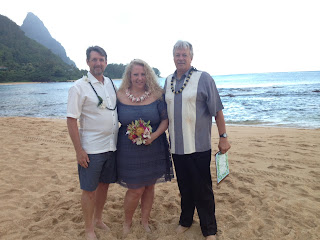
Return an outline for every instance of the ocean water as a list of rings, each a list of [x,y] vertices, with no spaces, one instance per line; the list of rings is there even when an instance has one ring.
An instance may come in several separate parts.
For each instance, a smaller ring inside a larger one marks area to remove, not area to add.
[[[224,114],[227,125],[273,126],[303,128],[320,128],[320,71],[312,72],[296,72],[274,73],[244,74],[233,75],[213,76],[220,94],[224,107]],[[65,118],[68,90],[73,84],[72,82],[64,82],[62,83],[45,83],[14,85],[0,85],[0,116],[19,116],[53,118]],[[160,77],[159,82],[163,87],[165,79]],[[117,80],[115,84],[120,87],[121,81]]]
[[[220,76],[215,77],[216,83],[225,108],[224,112],[226,120],[228,124],[275,126],[287,127],[308,128],[320,128],[320,72],[289,72],[287,73],[275,73],[251,74]]]

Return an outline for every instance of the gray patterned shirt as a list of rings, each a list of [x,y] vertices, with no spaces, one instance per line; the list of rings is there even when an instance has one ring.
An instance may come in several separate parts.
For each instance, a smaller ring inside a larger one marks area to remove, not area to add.
[[[164,88],[165,90],[165,99],[167,104],[169,123],[169,128],[171,148],[171,152],[174,154],[189,154],[197,152],[203,152],[211,149],[211,139],[212,117],[216,115],[217,112],[223,109],[223,106],[213,78],[206,72],[194,71],[188,83],[182,92],[183,93],[175,94],[171,91],[171,79],[173,80],[173,84],[175,91],[178,91],[182,86],[191,69],[191,67],[182,77],[180,80],[177,79],[176,72],[167,77]]]

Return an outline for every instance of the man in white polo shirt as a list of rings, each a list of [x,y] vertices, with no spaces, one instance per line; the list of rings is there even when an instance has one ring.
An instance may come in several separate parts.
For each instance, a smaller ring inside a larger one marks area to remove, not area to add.
[[[102,220],[102,212],[106,201],[109,184],[116,182],[116,168],[115,155],[118,130],[118,118],[116,108],[116,90],[111,79],[102,75],[107,65],[107,54],[100,46],[88,47],[86,52],[87,58],[87,63],[90,69],[87,75],[76,81],[69,91],[67,110],[67,120],[68,130],[76,152],[80,185],[82,192],[81,204],[85,223],[85,229],[86,239],[97,239],[93,228],[96,227],[108,230],[107,226]],[[80,128],[78,129],[77,119],[80,123]]]

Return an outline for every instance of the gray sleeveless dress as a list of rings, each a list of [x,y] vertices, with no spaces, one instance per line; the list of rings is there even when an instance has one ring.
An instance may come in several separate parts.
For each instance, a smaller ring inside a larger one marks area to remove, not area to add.
[[[168,118],[167,114],[166,103],[162,100],[159,99],[148,105],[133,106],[124,104],[118,101],[117,109],[119,121],[121,124],[118,135],[117,150],[117,167],[118,183],[123,186],[132,189],[148,186],[160,182],[170,181],[173,177],[173,173],[171,155],[169,151],[169,145],[165,132],[149,145],[139,145],[133,144],[131,140],[128,139],[128,135],[126,135],[127,127],[132,121],[141,119],[146,122],[150,120],[153,132],[157,129],[161,121]]]

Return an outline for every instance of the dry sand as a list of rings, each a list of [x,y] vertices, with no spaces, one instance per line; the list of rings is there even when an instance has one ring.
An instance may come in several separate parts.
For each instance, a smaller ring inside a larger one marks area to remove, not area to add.
[[[229,139],[232,145],[229,155],[230,175],[217,186],[214,163],[212,166],[213,188],[215,193],[219,240],[240,239],[298,239],[305,240],[320,239],[320,130],[311,130],[252,127],[236,127],[228,126]],[[1,166],[0,171],[0,239],[8,240],[27,239],[60,239],[84,239],[83,221],[80,204],[80,194],[75,156],[72,144],[69,138],[65,120],[16,117],[0,117]],[[152,234],[145,233],[140,226],[140,209],[136,210],[132,232],[126,239],[161,239],[165,240],[204,239],[201,234],[198,218],[195,214],[194,223],[190,229],[178,236],[174,233],[178,223],[180,208],[180,200],[176,180],[157,185],[155,201],[151,215]],[[100,240],[121,239],[123,212],[122,207],[125,189],[114,183],[109,190],[108,200],[103,215],[104,219],[111,228],[111,232],[106,233],[101,230],[96,231]],[[217,138],[213,138],[213,153],[217,148]]]

